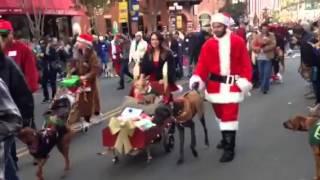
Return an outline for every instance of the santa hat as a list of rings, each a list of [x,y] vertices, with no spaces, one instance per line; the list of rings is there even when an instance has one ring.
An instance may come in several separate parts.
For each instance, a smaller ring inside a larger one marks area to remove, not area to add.
[[[229,14],[225,13],[218,13],[214,14],[211,18],[211,24],[214,23],[220,23],[226,25],[228,27],[229,27],[235,24],[234,20],[233,19]]]
[[[78,42],[83,43],[89,46],[93,46],[93,41],[94,39],[92,35],[88,34],[82,34],[78,36],[77,41]]]
[[[11,22],[4,20],[0,20],[0,32],[6,32],[13,31],[13,28]]]

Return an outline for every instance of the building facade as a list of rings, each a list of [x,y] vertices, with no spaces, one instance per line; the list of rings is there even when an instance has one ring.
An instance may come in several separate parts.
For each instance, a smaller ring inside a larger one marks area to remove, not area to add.
[[[12,22],[17,34],[21,37],[26,38],[30,38],[31,36],[30,30],[28,22],[27,14],[33,15],[34,14],[39,13],[43,14],[44,18],[44,35],[47,36],[63,38],[72,36],[73,34],[80,33],[87,30],[85,28],[86,20],[86,16],[84,11],[76,7],[76,4],[71,0],[62,0],[58,1],[54,0],[39,0],[25,1],[24,7],[19,0],[2,0],[0,4],[0,17],[6,19]]]
[[[279,15],[280,19],[280,21],[284,22],[297,21],[301,20],[304,21],[315,21],[320,19],[320,1],[318,0],[307,0],[303,1],[295,0],[280,0],[280,8],[281,10]]]
[[[132,1],[137,1],[137,0],[132,0],[130,1],[126,0],[124,1],[117,1],[111,2],[102,14],[97,15],[96,22],[97,30],[99,34],[104,34],[108,32],[113,32],[116,28],[120,32],[126,32],[130,29],[132,34],[138,31],[142,31],[145,33],[149,33],[153,31],[170,31],[174,29],[185,32],[196,31],[202,28],[206,28],[210,27],[210,19],[212,14],[218,12],[218,2],[224,0],[152,0],[138,0],[138,14],[134,16],[139,16],[136,20],[130,19],[129,23],[121,22],[121,3],[126,3],[129,10],[130,16],[134,14],[132,11],[131,5]],[[175,4],[182,8],[173,10]]]

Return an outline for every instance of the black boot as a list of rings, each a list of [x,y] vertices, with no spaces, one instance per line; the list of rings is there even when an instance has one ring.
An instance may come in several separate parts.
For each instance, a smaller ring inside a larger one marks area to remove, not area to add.
[[[234,158],[235,154],[234,148],[235,150],[235,145],[236,131],[224,131],[224,138],[225,142],[223,155],[222,156],[220,160],[221,163],[231,162]]]
[[[219,143],[216,147],[218,149],[224,149],[226,143],[225,140],[225,131],[221,131],[222,138]]]

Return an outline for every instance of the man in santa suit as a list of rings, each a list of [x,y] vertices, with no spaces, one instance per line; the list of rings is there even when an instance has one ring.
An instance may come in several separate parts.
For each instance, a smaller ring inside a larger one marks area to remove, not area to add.
[[[236,34],[231,32],[228,28],[231,22],[231,18],[222,13],[218,13],[212,16],[212,28],[214,36],[208,40],[203,46],[193,75],[190,80],[190,88],[194,88],[197,84],[199,89],[204,89],[206,86],[205,95],[206,100],[211,103],[221,130],[222,135],[222,139],[217,148],[225,150],[219,162],[229,162],[234,159],[235,151],[236,132],[239,124],[238,119],[239,107],[239,103],[244,100],[245,95],[248,94],[252,87],[251,79],[252,75],[252,67],[247,49],[244,40]]]

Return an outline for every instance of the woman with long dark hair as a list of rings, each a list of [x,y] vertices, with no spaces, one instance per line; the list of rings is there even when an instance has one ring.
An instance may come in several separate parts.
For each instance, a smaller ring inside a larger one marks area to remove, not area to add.
[[[176,82],[175,69],[175,63],[174,58],[171,51],[163,45],[164,39],[161,34],[157,32],[153,32],[150,37],[150,46],[140,64],[140,74],[143,74],[147,76],[150,76],[149,81],[157,81],[161,84],[164,84],[165,90],[165,103],[169,103],[172,99],[171,92],[179,90],[175,83]]]

